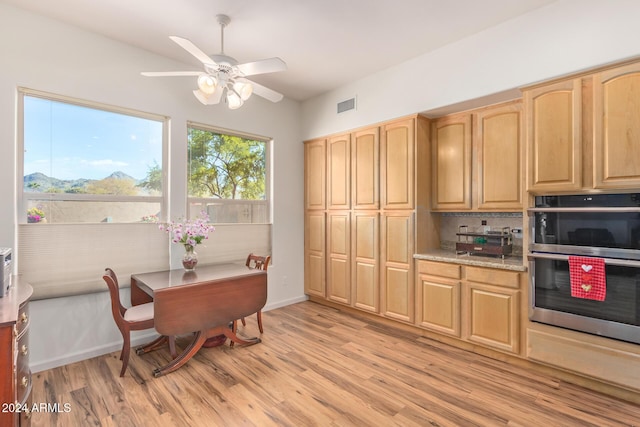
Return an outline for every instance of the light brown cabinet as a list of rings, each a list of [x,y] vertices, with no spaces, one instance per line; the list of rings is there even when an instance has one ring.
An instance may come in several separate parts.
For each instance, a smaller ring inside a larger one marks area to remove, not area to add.
[[[353,306],[362,310],[374,313],[379,313],[380,309],[379,265],[379,249],[380,243],[379,232],[380,214],[376,211],[354,211],[352,215],[352,260]]]
[[[474,134],[473,143],[476,161],[472,163],[476,166],[475,194],[471,197],[476,200],[478,210],[520,211],[523,207],[522,198],[522,148],[523,144],[522,103],[518,101],[479,110],[473,114],[474,121],[473,127]]]
[[[461,334],[461,266],[457,265],[426,261],[418,261],[418,281],[416,291],[417,310],[416,317],[416,323],[421,327],[459,338]]]
[[[386,211],[381,218],[381,264],[382,314],[387,317],[407,322],[413,322],[414,316],[414,288],[413,265],[414,241],[414,212],[394,212]]]
[[[313,295],[321,297],[325,297],[325,256],[325,212],[309,210],[305,215],[305,237],[304,260],[305,293],[309,295]]]
[[[468,340],[497,349],[513,353],[520,353],[520,299],[521,275],[517,272],[505,271],[494,269],[475,267],[465,267],[465,277],[468,306],[466,310],[468,314]]]
[[[437,211],[464,211],[468,210],[489,211],[522,211],[522,147],[523,143],[522,104],[520,100],[506,103],[440,118],[432,123],[432,208]]]
[[[524,98],[526,117],[526,137],[528,144],[528,170],[527,187],[529,191],[551,191],[578,190],[582,185],[582,87],[580,78],[567,80],[525,91]]]
[[[304,146],[304,155],[305,169],[304,180],[305,192],[304,197],[306,210],[315,209],[326,209],[325,189],[326,183],[326,153],[326,139],[317,140],[306,142]]]
[[[640,188],[640,63],[634,63],[600,72],[594,75],[593,80],[594,95],[593,99],[594,107],[594,187],[604,189]]]
[[[349,134],[327,138],[326,158],[327,176],[327,209],[350,209],[351,205],[350,197],[351,183],[350,179],[351,157],[351,138]]]
[[[416,325],[420,327],[499,351],[520,355],[522,351],[521,339],[522,333],[521,316],[523,312],[521,293],[524,285],[523,273],[492,268],[471,266],[442,262],[419,260],[417,264],[418,289],[416,291],[417,310]]]
[[[351,156],[352,160],[351,178],[352,188],[352,205],[353,209],[357,209],[374,210],[379,209],[379,185],[380,181],[379,176],[380,167],[379,156],[379,127],[371,128],[354,132],[351,136],[352,146]]]
[[[351,284],[350,269],[351,265],[350,250],[350,235],[351,231],[350,218],[350,212],[328,212],[327,217],[327,295],[328,299],[345,304],[351,304]]]
[[[640,109],[637,100],[640,95],[640,63],[636,62],[608,68],[600,71],[530,88],[524,90],[527,150],[528,160],[527,189],[535,194],[584,190],[625,190],[638,188],[640,184],[640,128]]]
[[[444,117],[432,122],[432,134],[431,138],[432,152],[432,201],[434,210],[471,210],[471,189],[472,151],[471,115],[466,113]]]
[[[305,175],[306,191],[320,190],[321,167],[325,167],[325,209],[320,209],[320,195],[306,196],[305,229],[305,291],[308,295],[402,321],[412,323],[414,318],[414,284],[413,255],[416,249],[415,238],[416,209],[420,208],[421,215],[426,216],[428,192],[424,187],[420,195],[416,195],[418,184],[428,185],[429,179],[423,179],[428,168],[416,174],[416,164],[429,165],[428,142],[429,120],[423,117],[413,116],[343,134],[305,142]],[[434,238],[423,237],[425,247]],[[325,158],[319,159],[323,142]]]
[[[381,159],[381,177],[382,209],[414,209],[415,161],[415,146],[416,142],[415,135],[415,118],[410,118],[393,122],[383,125],[381,129],[382,135],[380,161]]]

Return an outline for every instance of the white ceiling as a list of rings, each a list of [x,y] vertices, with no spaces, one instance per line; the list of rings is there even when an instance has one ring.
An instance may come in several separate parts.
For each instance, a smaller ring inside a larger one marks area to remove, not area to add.
[[[231,16],[231,23],[225,30],[225,52],[242,63],[275,56],[282,58],[288,65],[288,71],[251,77],[256,81],[282,93],[289,98],[302,101],[474,34],[550,3],[556,0],[91,0],[0,0],[5,3],[59,20],[185,63],[185,70],[201,70],[201,64],[167,37],[173,35],[188,38],[205,52],[212,54],[220,52],[220,29],[214,16],[222,13]],[[171,70],[140,70],[145,71],[175,71]]]

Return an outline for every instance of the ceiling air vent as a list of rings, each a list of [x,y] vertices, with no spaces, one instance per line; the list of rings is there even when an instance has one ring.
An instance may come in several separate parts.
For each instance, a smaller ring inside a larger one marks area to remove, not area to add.
[[[355,108],[355,98],[352,98],[338,103],[337,106],[337,113],[339,114],[350,110],[354,110]]]

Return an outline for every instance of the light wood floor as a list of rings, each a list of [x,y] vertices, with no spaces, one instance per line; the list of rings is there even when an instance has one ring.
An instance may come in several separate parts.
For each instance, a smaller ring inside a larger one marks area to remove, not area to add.
[[[263,313],[264,330],[263,343],[248,347],[202,349],[186,366],[164,377],[153,378],[151,370],[169,361],[168,351],[162,350],[142,356],[133,354],[125,378],[118,377],[121,366],[117,352],[66,366],[34,374],[33,402],[69,404],[70,413],[33,413],[33,426],[370,426],[617,426],[640,425],[640,408],[559,380],[441,344],[419,336],[380,325],[310,302],[305,302]],[[257,333],[255,316],[247,319],[246,336]]]

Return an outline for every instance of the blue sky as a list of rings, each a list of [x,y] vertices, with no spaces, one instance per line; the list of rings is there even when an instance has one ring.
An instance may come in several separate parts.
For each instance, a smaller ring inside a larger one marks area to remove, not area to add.
[[[48,176],[65,180],[81,178],[92,179],[102,179],[117,171],[123,172],[137,179],[142,179],[146,177],[148,169],[156,163],[161,166],[162,162],[162,122],[52,101],[35,97],[25,96],[24,101],[24,174],[28,175],[35,172],[40,172]]]

